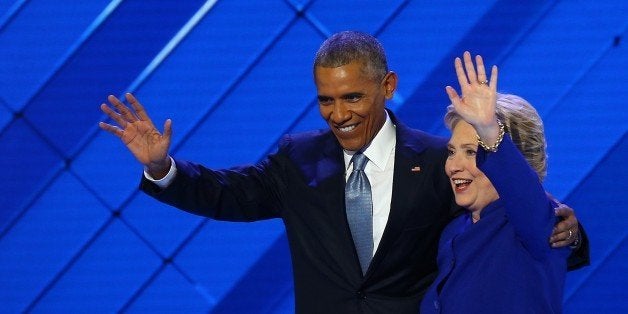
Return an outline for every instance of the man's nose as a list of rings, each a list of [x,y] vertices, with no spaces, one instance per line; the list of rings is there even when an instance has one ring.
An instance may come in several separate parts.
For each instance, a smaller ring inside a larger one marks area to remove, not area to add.
[[[341,101],[336,101],[333,106],[332,119],[334,123],[342,123],[347,121],[351,118],[351,114],[348,109],[346,105]]]

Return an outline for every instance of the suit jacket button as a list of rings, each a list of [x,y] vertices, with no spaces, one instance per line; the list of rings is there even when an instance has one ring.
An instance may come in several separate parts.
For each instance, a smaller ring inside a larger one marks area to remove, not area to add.
[[[362,291],[357,291],[356,294],[359,299],[366,299],[366,294]]]

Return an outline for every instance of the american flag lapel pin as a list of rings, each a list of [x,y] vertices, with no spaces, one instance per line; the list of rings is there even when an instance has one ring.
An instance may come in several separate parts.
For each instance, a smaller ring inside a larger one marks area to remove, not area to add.
[[[415,172],[419,172],[421,171],[421,167],[420,166],[416,166],[410,169],[412,170],[410,171]]]

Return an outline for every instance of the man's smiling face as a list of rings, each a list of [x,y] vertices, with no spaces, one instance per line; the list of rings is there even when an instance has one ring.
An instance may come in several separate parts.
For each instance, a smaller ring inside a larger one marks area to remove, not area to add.
[[[346,150],[357,151],[369,144],[383,125],[386,119],[385,106],[385,100],[391,98],[396,86],[396,76],[393,72],[389,72],[382,81],[377,81],[365,74],[363,62],[355,61],[339,67],[316,67],[314,73],[318,96],[319,108],[321,115],[326,121],[342,147]]]

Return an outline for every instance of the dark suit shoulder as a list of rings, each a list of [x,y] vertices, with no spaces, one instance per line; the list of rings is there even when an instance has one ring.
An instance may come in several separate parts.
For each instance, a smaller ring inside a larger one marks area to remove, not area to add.
[[[448,141],[448,138],[431,134],[421,130],[409,128],[406,128],[407,132],[412,136],[410,137],[422,142],[425,146],[433,148],[441,148],[445,147]]]
[[[400,145],[408,148],[415,153],[425,156],[434,160],[443,160],[446,156],[446,145],[448,141],[448,138],[434,135],[421,130],[409,128],[402,124],[397,125],[398,138],[397,136],[398,145]]]
[[[330,130],[321,129],[299,133],[287,134],[283,136],[279,143],[279,151],[287,155],[296,160],[304,161],[312,159],[312,160],[316,160],[320,158],[321,153],[334,150],[335,149],[339,149],[339,145]]]
[[[390,117],[397,130],[397,138],[398,144],[408,147],[418,153],[428,150],[433,151],[442,151],[445,149],[448,138],[437,136],[421,130],[408,127],[390,111],[388,111]]]

